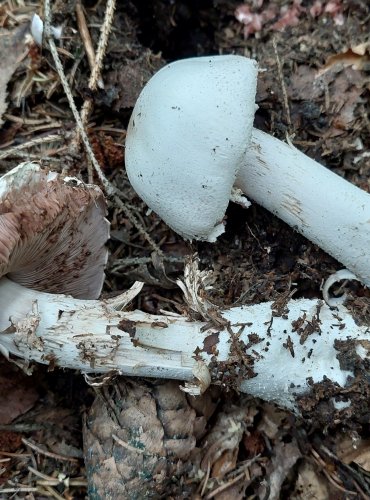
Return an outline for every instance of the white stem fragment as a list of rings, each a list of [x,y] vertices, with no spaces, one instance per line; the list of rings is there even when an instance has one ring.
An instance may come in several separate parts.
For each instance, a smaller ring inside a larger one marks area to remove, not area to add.
[[[140,311],[127,312],[117,311],[109,301],[80,300],[61,295],[53,295],[30,290],[4,278],[0,282],[0,352],[18,356],[26,360],[89,372],[101,373],[116,370],[125,375],[193,380],[193,375],[199,368],[199,361],[208,367],[213,382],[220,383],[226,387],[236,386],[242,391],[296,410],[298,397],[313,392],[315,383],[321,383],[325,378],[338,387],[344,387],[354,377],[353,360],[370,359],[367,346],[370,336],[368,327],[356,325],[348,310],[341,306],[333,311],[320,300],[291,300],[282,306],[271,302],[234,308],[217,313],[218,321],[212,324],[179,317],[150,315]],[[342,364],[344,353],[338,345],[351,345],[352,364]],[[354,345],[356,350],[353,358]]]
[[[343,264],[359,278],[366,286],[370,287],[370,194],[358,188],[308,157],[295,148],[274,138],[266,133],[253,129],[251,142],[237,177],[236,185],[246,195],[276,215]]]
[[[44,29],[44,24],[42,20],[38,14],[34,14],[31,21],[30,31],[33,38],[37,45],[42,46],[43,35]],[[55,39],[60,39],[62,35],[62,26],[57,27],[51,26],[51,33]]]
[[[338,297],[332,297],[329,293],[330,289],[334,284],[344,280],[349,280],[362,281],[351,272],[346,269],[342,269],[330,275],[325,281],[322,287],[322,291],[323,297],[326,303],[331,307],[335,307],[345,302],[348,294],[343,294]]]

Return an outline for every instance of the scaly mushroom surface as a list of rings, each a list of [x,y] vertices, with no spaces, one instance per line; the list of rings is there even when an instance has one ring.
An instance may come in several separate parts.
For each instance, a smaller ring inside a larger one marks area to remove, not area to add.
[[[104,281],[104,271],[108,255],[105,244],[109,236],[109,222],[105,219],[106,205],[103,193],[97,186],[86,185],[74,178],[63,178],[56,173],[43,170],[35,163],[23,163],[0,178],[0,277],[6,275],[19,284],[29,288],[54,293],[65,293],[77,298],[91,299],[99,297]]]
[[[48,294],[27,289],[3,277],[0,283],[0,350],[5,356],[15,355],[26,360],[95,373],[115,371],[125,375],[174,379],[191,381],[195,377],[199,379],[200,391],[206,389],[210,382],[219,383],[226,388],[234,388],[299,412],[299,402],[302,397],[318,398],[316,404],[323,400],[344,401],[351,407],[351,387],[360,380],[366,381],[366,367],[370,359],[368,347],[369,339],[368,327],[357,325],[346,308],[342,306],[333,311],[320,300],[299,299],[287,301],[280,310],[276,304],[270,302],[249,306],[242,306],[218,312],[219,322],[191,321],[186,317],[149,315],[141,311],[124,312],[120,310],[119,300],[85,301],[57,294]],[[322,393],[319,388],[325,383],[329,390]]]

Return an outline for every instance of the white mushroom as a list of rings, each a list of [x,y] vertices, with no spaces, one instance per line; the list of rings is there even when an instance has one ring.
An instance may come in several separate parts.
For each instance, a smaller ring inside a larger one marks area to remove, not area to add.
[[[256,62],[239,56],[228,55],[197,58],[179,61],[162,68],[145,86],[133,111],[126,139],[126,169],[133,187],[149,206],[157,213],[177,232],[186,238],[213,241],[223,232],[223,218],[229,199],[243,201],[241,193],[258,202],[335,258],[360,278],[363,283],[370,287],[370,195],[319,164],[296,149],[258,130],[252,129],[257,71]]]

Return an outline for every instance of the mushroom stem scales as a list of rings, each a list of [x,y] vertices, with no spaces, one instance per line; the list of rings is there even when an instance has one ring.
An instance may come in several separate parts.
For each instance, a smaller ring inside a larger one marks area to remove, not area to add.
[[[180,316],[153,316],[140,311],[126,312],[116,310],[112,301],[82,300],[62,295],[45,293],[27,289],[3,277],[0,283],[0,351],[7,356],[11,354],[33,361],[90,372],[101,373],[116,370],[124,375],[192,380],[200,365],[210,373],[213,382],[237,389],[297,411],[299,398],[310,393],[324,380],[330,381],[336,389],[336,394],[350,383],[355,374],[354,370],[368,362],[368,327],[357,325],[348,310],[342,306],[333,311],[320,300],[301,299],[288,301],[280,314],[275,310],[276,306],[270,302],[249,306],[236,307],[219,313],[224,325],[211,325],[201,321],[192,321]]]

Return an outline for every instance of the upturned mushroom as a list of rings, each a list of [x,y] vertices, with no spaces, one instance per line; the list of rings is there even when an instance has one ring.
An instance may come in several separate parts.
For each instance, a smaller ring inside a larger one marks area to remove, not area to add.
[[[109,236],[109,222],[105,219],[106,205],[103,193],[97,186],[86,185],[74,178],[68,177],[64,178],[56,173],[43,170],[35,163],[23,163],[0,178],[0,277],[6,275],[10,279],[25,287],[46,292],[68,294],[76,298],[93,299],[99,297],[104,281],[104,271],[107,259],[107,251],[105,244]],[[7,295],[6,289],[3,285],[2,295]]]
[[[368,348],[368,327],[355,322],[349,311],[341,305],[334,312],[319,300],[289,300],[220,310],[205,300],[199,290],[209,286],[209,274],[199,272],[195,263],[186,267],[184,283],[180,283],[189,306],[197,316],[197,320],[177,315],[153,316],[140,311],[125,312],[121,310],[141,289],[141,284],[136,284],[127,292],[110,300],[84,300],[83,296],[93,299],[100,294],[106,257],[105,242],[108,236],[109,225],[105,219],[105,203],[100,189],[41,169],[37,164],[26,163],[5,175],[0,181],[0,276],[0,352],[10,359],[21,358],[26,365],[30,361],[96,373],[115,371],[125,375],[170,378],[192,382],[184,390],[196,393],[203,391],[212,382],[236,388],[311,417],[318,413],[323,400],[339,415],[348,415],[360,410],[368,396],[365,389],[370,356]],[[358,383],[363,384],[359,397]]]
[[[276,215],[347,267],[366,285],[370,287],[370,195],[306,156],[294,147],[252,127],[255,108],[257,65],[255,61],[240,56],[226,55],[183,60],[172,63],[163,68],[147,83],[137,101],[129,124],[126,141],[126,167],[129,179],[137,193],[168,225],[185,238],[213,241],[224,231],[224,214],[230,199],[248,205],[247,197],[255,201]]]

